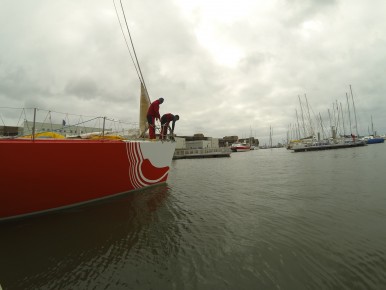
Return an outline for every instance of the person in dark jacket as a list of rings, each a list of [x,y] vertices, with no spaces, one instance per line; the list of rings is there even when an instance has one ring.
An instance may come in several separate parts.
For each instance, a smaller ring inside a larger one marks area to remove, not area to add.
[[[150,139],[154,139],[156,138],[155,133],[155,121],[156,119],[160,119],[159,107],[164,101],[164,99],[162,98],[158,98],[160,99],[156,100],[149,106],[147,114],[147,120],[149,124],[149,137]]]
[[[160,139],[166,139],[167,131],[169,127],[170,133],[170,135],[173,136],[175,125],[175,123],[178,119],[179,121],[179,115],[174,115],[170,113],[166,113],[168,114],[164,114],[161,119],[161,132]],[[172,122],[172,126],[170,129],[169,125],[171,121]]]

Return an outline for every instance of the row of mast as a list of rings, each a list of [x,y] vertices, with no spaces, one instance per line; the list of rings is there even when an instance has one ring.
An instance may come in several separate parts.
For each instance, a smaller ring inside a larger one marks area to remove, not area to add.
[[[305,101],[305,109],[299,94],[298,97],[300,108],[300,116],[301,120],[299,120],[299,115],[297,110],[295,110],[296,116],[296,126],[290,125],[289,132],[295,131],[295,135],[298,140],[303,138],[312,137],[316,135],[314,125],[311,117],[310,108],[308,103],[307,94],[304,95]],[[346,130],[342,103],[338,103],[336,100],[336,103],[333,103],[333,112],[332,116],[329,108],[328,111],[330,126],[332,129],[334,128],[338,129],[340,125],[343,127],[343,135],[346,135]],[[354,112],[355,126],[355,132],[356,136],[359,136],[358,129],[356,113],[356,109],[351,84],[350,86],[350,90],[352,106]],[[349,97],[346,91],[346,96],[348,116],[349,126],[350,130],[350,134],[353,134],[352,127],[353,129],[352,122],[351,111]],[[327,136],[324,130],[323,120],[320,113],[315,118],[323,136]]]

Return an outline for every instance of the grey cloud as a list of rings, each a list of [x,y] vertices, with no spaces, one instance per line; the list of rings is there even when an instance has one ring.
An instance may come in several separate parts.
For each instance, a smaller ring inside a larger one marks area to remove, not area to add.
[[[65,93],[67,93],[71,95],[74,95],[82,99],[90,100],[99,96],[100,95],[100,91],[95,81],[85,78],[83,79],[73,79],[69,81],[69,82],[65,88]]]

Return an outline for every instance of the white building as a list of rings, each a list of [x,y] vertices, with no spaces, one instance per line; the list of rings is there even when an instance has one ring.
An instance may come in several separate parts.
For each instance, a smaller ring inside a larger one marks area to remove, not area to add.
[[[186,141],[186,149],[197,149],[214,148],[219,148],[219,142],[218,138],[207,138],[207,140],[202,140]]]
[[[88,133],[97,132],[101,132],[103,128],[95,127],[89,127],[73,125],[69,125],[57,124],[49,123],[35,122],[35,133],[48,132],[54,132],[65,136],[68,135],[78,135]],[[24,121],[23,135],[28,135],[32,134],[33,122],[29,121]],[[105,129],[105,132],[109,132],[113,130],[110,129]]]
[[[174,138],[174,139],[176,142],[176,149],[186,149],[186,142],[185,138],[177,137]]]

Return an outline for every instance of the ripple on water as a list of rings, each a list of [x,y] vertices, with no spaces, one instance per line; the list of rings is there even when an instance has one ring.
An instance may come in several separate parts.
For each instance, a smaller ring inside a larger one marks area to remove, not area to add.
[[[276,149],[232,154],[230,158],[173,161],[167,186],[155,187],[93,206],[51,215],[50,219],[40,218],[2,228],[1,255],[5,268],[0,262],[1,283],[11,288],[74,289],[290,289],[382,289],[386,283],[386,233],[383,228],[386,221],[386,197],[384,193],[384,172],[386,161],[384,146],[320,152],[291,153],[286,150]],[[25,241],[29,243],[20,248],[14,241]],[[24,260],[22,268],[15,266]]]

